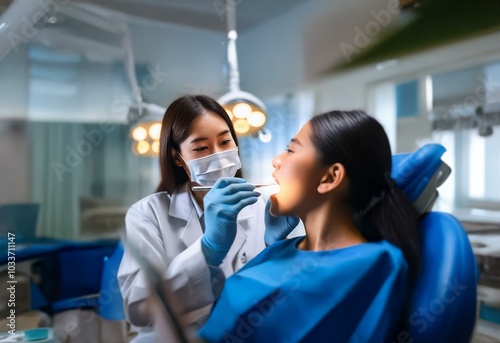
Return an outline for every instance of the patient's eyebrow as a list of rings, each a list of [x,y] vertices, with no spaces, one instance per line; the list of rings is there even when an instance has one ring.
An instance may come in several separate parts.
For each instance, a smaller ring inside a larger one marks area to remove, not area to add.
[[[299,145],[302,146],[302,145],[298,139],[296,138],[292,138],[291,141],[291,143],[294,143]]]

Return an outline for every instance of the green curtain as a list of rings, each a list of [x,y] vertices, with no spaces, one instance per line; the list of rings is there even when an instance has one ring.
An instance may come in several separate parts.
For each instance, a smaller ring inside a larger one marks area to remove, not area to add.
[[[144,196],[153,192],[158,178],[158,170],[156,158],[146,158],[133,155],[130,149],[129,126],[120,124],[97,124],[30,122],[32,200],[41,204],[37,234],[40,236],[75,239],[81,235],[82,209],[82,199],[92,199],[97,202],[118,204],[127,207]]]
[[[78,155],[77,146],[82,140],[81,132],[84,124],[62,123],[48,123],[32,122],[30,126],[30,134],[32,170],[32,200],[41,203],[37,235],[59,238],[75,238],[79,231],[79,197],[88,190],[87,163]]]

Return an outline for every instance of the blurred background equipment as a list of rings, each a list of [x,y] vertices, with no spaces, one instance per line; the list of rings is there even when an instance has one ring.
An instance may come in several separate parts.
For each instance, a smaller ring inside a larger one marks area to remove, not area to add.
[[[40,204],[36,203],[21,203],[19,204],[8,204],[0,205],[0,241],[2,244],[2,248],[8,245],[4,241],[7,237],[8,233],[14,234],[16,238],[16,242],[19,244],[29,243],[35,240]]]

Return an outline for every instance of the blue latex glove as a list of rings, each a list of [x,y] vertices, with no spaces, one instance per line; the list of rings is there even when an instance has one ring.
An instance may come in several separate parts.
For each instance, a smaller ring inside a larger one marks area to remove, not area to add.
[[[256,202],[261,193],[254,192],[255,186],[240,178],[229,178],[225,177],[219,179],[204,198],[204,206],[205,232],[201,240],[202,251],[208,264],[214,266],[220,265],[230,248],[235,238],[237,230],[237,218],[238,214],[243,208]]]
[[[270,208],[271,202],[269,199],[266,204],[265,213],[265,235],[264,237],[265,243],[269,245],[275,242],[285,239],[295,227],[299,224],[300,220],[297,216],[273,216],[270,212]]]

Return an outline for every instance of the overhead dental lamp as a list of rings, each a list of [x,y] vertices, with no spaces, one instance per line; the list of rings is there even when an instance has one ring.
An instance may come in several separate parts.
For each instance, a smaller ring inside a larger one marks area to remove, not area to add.
[[[160,149],[160,137],[162,124],[161,123],[165,110],[164,108],[158,105],[149,103],[141,103],[142,109],[139,109],[138,106],[131,106],[129,110],[129,122],[133,122],[134,124],[131,129],[130,134],[133,141],[132,150],[135,154],[142,156],[158,156]]]
[[[228,55],[229,77],[229,92],[217,100],[225,109],[232,121],[237,135],[244,136],[255,134],[264,127],[267,120],[266,108],[263,102],[254,95],[250,93],[240,90],[239,84],[240,82],[237,58],[236,43],[237,36],[236,27],[236,6],[233,0],[227,0],[227,6],[226,10],[228,31]]]

